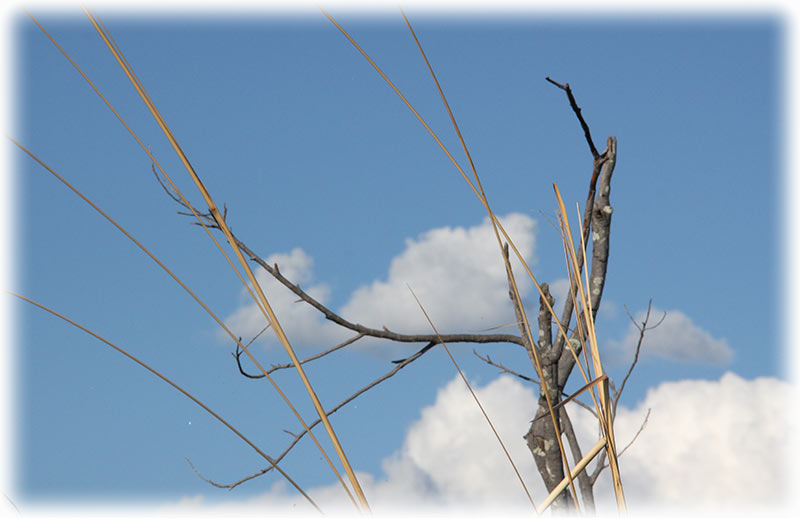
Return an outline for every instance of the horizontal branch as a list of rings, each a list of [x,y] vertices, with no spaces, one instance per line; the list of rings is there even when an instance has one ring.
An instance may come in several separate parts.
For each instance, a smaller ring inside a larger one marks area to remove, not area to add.
[[[318,311],[328,320],[340,326],[353,331],[361,335],[405,343],[419,343],[438,342],[440,337],[444,343],[513,343],[525,347],[521,337],[511,334],[486,334],[472,333],[444,334],[439,337],[435,334],[407,334],[394,332],[387,329],[376,329],[352,322],[342,317],[311,296],[298,285],[293,283],[281,274],[277,264],[270,265],[233,234],[233,238],[240,249],[249,259],[256,263],[302,300]],[[209,212],[202,212],[193,207],[189,202],[177,198],[156,174],[157,179],[166,192],[175,202],[204,218],[207,228],[220,229],[213,217]]]
[[[277,265],[270,265],[234,236],[239,247],[250,259],[258,264],[277,280],[302,300],[320,312],[328,320],[340,326],[351,330],[363,335],[407,343],[438,342],[440,338],[433,334],[408,334],[393,332],[386,328],[380,329],[371,328],[348,321],[319,302],[297,285],[293,283],[281,274]],[[518,336],[510,334],[492,334],[460,333],[458,334],[440,334],[441,341],[447,343],[461,342],[466,343],[512,343],[523,346],[522,339]]]

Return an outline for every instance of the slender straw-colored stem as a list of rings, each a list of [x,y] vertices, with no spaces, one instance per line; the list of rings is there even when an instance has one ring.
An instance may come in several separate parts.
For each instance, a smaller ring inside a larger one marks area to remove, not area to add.
[[[493,224],[493,229],[506,269],[515,298],[518,302],[522,300],[520,296],[513,271],[510,264],[510,260],[501,240],[498,228],[499,222],[489,205],[488,199],[468,148],[442,88],[417,36],[404,12],[400,9],[402,15],[414,39],[432,77],[467,158],[477,186],[479,191],[479,197]],[[537,374],[541,381],[543,390],[562,459],[568,475],[570,474],[569,461],[561,437],[560,430],[547,384],[547,379],[544,377],[540,359],[532,335],[526,312],[523,305],[519,303],[519,312],[522,318],[523,326],[528,338],[527,342],[530,346],[530,352]],[[570,487],[576,509],[580,513],[575,486],[570,479]]]
[[[606,437],[603,435],[593,447],[575,466],[568,477],[564,477],[561,481],[548,496],[537,509],[537,514],[542,514],[568,485],[569,481],[577,477],[581,471],[585,469],[589,462],[606,446],[607,442]]]
[[[320,444],[288,397],[264,368],[253,356],[248,350],[247,346],[243,345],[240,340],[204,302],[173,272],[148,249],[115,220],[100,208],[91,200],[69,182],[12,137],[6,136],[12,142],[82,199],[118,229],[144,252],[182,287],[215,321],[250,357],[286,403],[309,434],[313,441],[321,451],[341,483],[351,501],[356,504],[354,499],[349,489],[344,483],[335,467]]]
[[[289,356],[308,393],[317,412],[321,419],[360,502],[363,510],[371,512],[362,489],[327,416],[303,368],[253,272],[237,244],[225,220],[221,215],[211,195],[199,177],[161,115],[150,98],[144,91],[140,83],[134,79],[131,69],[123,60],[93,16],[84,9],[91,22],[121,66],[152,114],[179,157],[184,166],[189,173],[209,208],[210,213],[227,239],[254,289],[264,315]]]
[[[299,491],[306,499],[313,506],[322,514],[321,510],[317,505],[288,474],[276,464],[272,458],[267,455],[238,430],[210,408],[174,382],[158,371],[125,350],[80,324],[61,314],[25,296],[9,291],[8,293],[44,310],[76,327],[113,348],[157,376],[190,399],[227,427],[265,459]]]
[[[350,491],[330,458],[315,436],[286,395],[246,346],[239,343],[239,339],[234,335],[209,308],[165,266],[112,219],[96,206],[81,193],[33,154],[9,136],[12,141],[66,185],[80,196],[111,222],[140,247],[184,288],[214,319],[233,340],[239,344],[250,359],[273,386],[292,411],[320,451],[344,489],[353,504],[357,505]],[[31,13],[24,11],[72,65],[118,119],[155,165],[185,206],[189,208],[197,221],[217,247],[251,296],[256,300],[256,304],[260,307],[260,303],[256,298],[250,287],[201,217],[196,211],[193,205],[187,201],[182,191],[178,188],[153,154],[95,85],[68,54]]]
[[[408,286],[409,290],[414,298],[447,354],[480,410],[487,422],[500,445],[522,486],[534,510],[536,510],[536,506],[532,496],[527,487],[521,474],[518,469],[495,427],[484,408],[458,364],[446,344],[442,339],[432,320],[412,289]]]
[[[599,393],[600,407],[598,414],[602,430],[607,440],[606,446],[612,475],[612,479],[619,512],[625,515],[627,507],[618,464],[611,406],[611,399],[609,394],[608,381],[604,376],[594,324],[590,294],[584,288],[584,282],[587,289],[590,285],[587,269],[583,271],[585,280],[581,282],[572,234],[564,204],[558,188],[554,183],[554,189],[558,202],[564,242],[568,247],[569,256],[572,262],[572,271],[578,278],[577,285],[580,297],[583,320],[585,324],[589,340],[588,346],[591,350],[594,375],[599,378],[605,378],[600,385]],[[581,233],[581,250],[584,255],[582,263],[586,264],[586,247]],[[579,229],[583,226],[580,220],[580,211],[578,207]]]

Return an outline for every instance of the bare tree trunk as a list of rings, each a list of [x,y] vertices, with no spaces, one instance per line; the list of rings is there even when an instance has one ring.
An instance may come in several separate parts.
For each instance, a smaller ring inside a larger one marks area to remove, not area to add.
[[[538,355],[541,363],[543,376],[538,407],[530,428],[524,437],[547,489],[552,492],[566,475],[562,453],[559,446],[558,435],[564,434],[575,458],[580,458],[580,451],[575,433],[562,407],[557,413],[557,431],[550,416],[545,391],[554,406],[561,402],[563,391],[575,364],[574,357],[564,337],[567,333],[574,308],[572,302],[577,286],[573,282],[564,302],[564,311],[561,322],[562,328],[556,336],[552,336],[551,316],[540,296]],[[606,150],[601,154],[597,152],[584,125],[593,155],[593,173],[584,214],[584,225],[582,232],[586,244],[591,230],[592,248],[590,278],[590,295],[592,315],[596,316],[604,288],[609,251],[610,224],[612,211],[609,200],[610,184],[616,161],[616,139],[610,136]],[[553,502],[552,507],[554,514],[568,514],[575,510],[575,503],[569,490],[565,490]],[[592,512],[594,508],[592,485],[585,473],[578,480],[586,510]],[[576,329],[568,339],[577,354],[583,346]]]
[[[528,432],[524,436],[548,492],[552,492],[564,477],[564,468],[558,442],[544,395],[541,395],[537,412]],[[551,506],[554,514],[565,514],[575,507],[570,491],[563,491]],[[560,400],[560,392],[551,390],[549,394],[554,405]],[[543,371],[552,371],[553,364],[547,366],[543,365]]]

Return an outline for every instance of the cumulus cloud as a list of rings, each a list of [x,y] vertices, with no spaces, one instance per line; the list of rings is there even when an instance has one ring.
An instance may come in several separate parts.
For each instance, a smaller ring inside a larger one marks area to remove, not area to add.
[[[509,300],[505,268],[490,222],[487,217],[481,224],[471,227],[444,227],[431,230],[414,239],[407,239],[405,250],[392,260],[385,280],[376,280],[357,289],[343,307],[335,310],[345,318],[375,328],[387,327],[392,330],[406,333],[431,332],[430,327],[408,288],[413,289],[440,332],[459,331],[474,331],[512,322],[514,313]],[[298,345],[315,345],[335,343],[353,335],[325,320],[320,313],[303,303],[296,303],[297,297],[263,271],[258,271],[257,277],[292,343]],[[312,276],[313,259],[299,248],[288,254],[276,254],[265,259],[269,264],[278,263],[282,273],[293,282],[300,283],[309,294],[325,304],[329,297],[329,288],[323,283],[315,283]],[[536,226],[534,220],[524,214],[511,214],[499,219],[530,267],[532,262]],[[244,290],[241,295],[242,305],[226,321],[236,333],[246,338],[256,335],[265,325],[264,316]],[[525,282],[523,274],[518,276],[520,293],[524,297],[531,289],[531,282]],[[524,271],[517,259],[512,257],[512,268],[519,274]],[[274,341],[272,333],[264,333],[266,339]]]
[[[725,338],[715,338],[709,333],[697,325],[685,314],[678,310],[668,310],[661,325],[646,332],[642,348],[642,355],[652,355],[678,362],[693,362],[717,365],[727,365],[732,361],[734,353]],[[632,355],[638,341],[640,333],[638,328],[631,323],[623,339],[619,342],[612,342],[612,346],[627,357]],[[655,324],[664,312],[654,307],[651,313],[650,325]],[[645,311],[640,311],[635,316],[636,321],[640,323],[645,319]]]
[[[473,227],[444,227],[431,230],[414,239],[407,239],[405,250],[391,261],[386,280],[377,280],[356,290],[349,301],[342,309],[343,316],[357,320],[366,325],[379,328],[384,325],[393,330],[408,332],[430,332],[430,327],[408,289],[411,287],[440,331],[474,330],[507,323],[513,320],[513,312],[509,301],[505,269],[490,222],[487,217],[481,224]],[[511,214],[499,219],[528,264],[532,267],[536,222],[524,214]],[[523,279],[521,264],[514,258],[511,265],[519,279]],[[519,286],[522,297],[531,290],[530,282],[522,281]]]
[[[653,409],[647,426],[629,451],[621,458],[620,463],[626,494],[639,508],[666,509],[687,506],[692,508],[725,511],[775,506],[787,501],[788,491],[792,484],[790,466],[795,434],[791,414],[792,385],[779,379],[766,377],[747,380],[728,372],[717,381],[691,380],[664,383],[650,390],[644,400],[634,409],[620,408],[617,418],[616,431],[619,444],[627,444],[637,431],[648,407]],[[608,483],[598,487],[598,493],[611,495]],[[582,427],[587,431],[593,429],[584,412]]]
[[[255,272],[256,277],[264,292],[280,323],[293,345],[329,345],[336,341],[345,339],[347,333],[325,319],[320,313],[304,303],[297,303],[298,298],[269,274],[260,269]],[[307,293],[325,305],[331,292],[326,284],[313,282],[313,259],[301,249],[296,248],[288,254],[274,254],[265,259],[268,264],[277,264],[282,274],[296,284],[300,284]],[[265,317],[244,287],[240,294],[242,305],[224,321],[232,331],[246,341],[260,332],[266,325]],[[267,330],[261,336],[261,340],[267,343],[278,343],[272,330]]]
[[[744,379],[729,372],[716,381],[687,380],[665,383],[649,391],[643,401],[633,408],[619,407],[616,423],[617,444],[626,445],[639,429],[648,409],[653,409],[646,429],[620,460],[623,482],[632,516],[641,516],[644,510],[681,508],[692,511],[762,509],[784,502],[791,486],[789,457],[794,434],[790,417],[791,384],[774,378]],[[362,473],[361,481],[375,511],[384,515],[411,507],[418,509],[479,514],[489,507],[495,512],[502,508],[504,514],[530,513],[527,500],[509,464],[460,378],[455,378],[440,390],[434,404],[422,410],[418,420],[409,427],[403,446],[383,462],[383,475],[377,478]],[[537,502],[546,494],[522,438],[537,401],[533,388],[509,377],[503,376],[475,390],[501,435]],[[289,509],[292,505],[305,506],[284,482],[279,482],[268,493],[249,502],[263,509]],[[596,440],[596,424],[589,413],[576,408],[572,419],[586,451]],[[334,485],[309,490],[322,507],[346,510],[340,488]],[[605,472],[595,490],[600,511],[613,511],[613,493]],[[171,510],[192,508],[191,498]]]

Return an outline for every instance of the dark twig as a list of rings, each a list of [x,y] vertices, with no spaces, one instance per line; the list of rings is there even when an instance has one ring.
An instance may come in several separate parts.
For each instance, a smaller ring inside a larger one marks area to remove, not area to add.
[[[314,355],[300,361],[300,364],[304,364],[316,360],[336,351],[353,343],[365,335],[360,334],[343,342]],[[240,373],[249,378],[254,379],[264,378],[265,374],[255,375],[251,375],[243,371],[240,361],[241,351],[240,353],[238,343],[235,356]],[[266,372],[266,374],[271,374],[275,371],[290,368],[294,368],[294,365],[290,363],[274,365]],[[252,341],[247,344],[248,347]]]
[[[222,488],[225,487],[205,477],[194,465],[188,457],[184,457],[186,461],[189,465],[192,470],[194,471],[196,475],[204,481],[216,487]]]
[[[245,372],[241,364],[240,358],[242,353],[262,334],[270,327],[270,323],[257,333],[246,345],[242,346],[240,351],[240,346],[242,339],[240,336],[236,346],[236,350],[233,354],[237,363],[237,366],[241,374],[248,378],[255,379],[259,379],[264,377],[264,374],[258,375],[251,375]]]
[[[640,352],[644,337],[646,331],[658,327],[664,320],[666,316],[666,312],[656,324],[648,327],[652,306],[652,299],[650,299],[648,305],[646,316],[640,327],[626,307],[625,310],[631,320],[640,332],[637,344],[635,350],[634,358],[620,386],[619,390],[615,390],[615,393],[613,401],[613,408],[615,414],[616,412],[617,404],[628,380],[635,367],[638,362]]]
[[[618,455],[619,456],[625,453],[626,450],[634,443],[646,426],[649,420],[649,417],[651,413],[651,409],[649,407],[644,420],[638,431],[628,444],[622,449]]]
[[[433,343],[425,347],[396,366],[392,370],[363,387],[344,400],[327,412],[327,416],[330,416],[337,411],[354,400],[361,395],[386,380],[392,377],[409,364],[418,359],[433,347],[437,343]],[[218,487],[232,489],[243,483],[258,477],[272,470],[272,466],[270,466],[230,484],[224,484],[213,482],[209,482]],[[292,434],[295,438],[279,456],[274,461],[276,466],[306,434],[306,430],[303,430],[296,434]],[[318,419],[308,425],[308,429],[312,429],[322,421]]]
[[[473,354],[486,363],[497,368],[502,372],[506,373],[524,380],[539,385],[539,380],[532,378],[512,370],[508,368],[502,364],[494,361],[490,358],[488,354],[484,357],[479,354],[474,348],[473,350]]]
[[[486,363],[499,369],[503,372],[514,376],[526,381],[539,385],[539,380],[526,376],[510,369],[504,365],[491,359],[488,354],[484,357],[480,355],[477,351],[473,349],[473,354]],[[596,416],[596,412],[592,407],[577,399],[572,399],[570,400]],[[570,394],[562,391],[562,396],[569,399]]]
[[[232,353],[236,361],[239,372],[244,376],[251,379],[259,379],[265,377],[265,374],[253,375],[245,372],[241,364],[241,355],[243,352],[239,344],[241,341],[241,336],[239,342],[237,342],[236,347],[235,353]]]
[[[358,334],[357,335],[341,343],[331,347],[315,355],[309,357],[299,362],[302,364],[316,360],[343,348],[353,343],[366,335]],[[290,368],[294,368],[293,364],[289,363],[284,364],[274,365],[266,372],[269,374],[278,370]]]
[[[552,84],[565,91],[566,93],[571,107],[577,117],[584,132],[585,137],[593,157],[597,159],[600,155],[592,139],[589,127],[582,115],[581,110],[578,106],[571,89],[569,83],[561,84],[546,76],[546,80]]]

